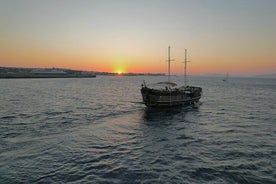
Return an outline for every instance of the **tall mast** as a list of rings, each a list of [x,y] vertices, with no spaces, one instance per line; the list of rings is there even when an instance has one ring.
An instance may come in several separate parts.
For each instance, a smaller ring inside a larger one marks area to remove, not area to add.
[[[185,82],[185,86],[187,86],[187,62],[190,62],[188,61],[187,60],[187,49],[185,49],[185,57],[184,64],[185,62],[184,68],[184,72]]]
[[[171,62],[170,57],[170,45],[168,48],[168,82],[170,82],[170,60]]]

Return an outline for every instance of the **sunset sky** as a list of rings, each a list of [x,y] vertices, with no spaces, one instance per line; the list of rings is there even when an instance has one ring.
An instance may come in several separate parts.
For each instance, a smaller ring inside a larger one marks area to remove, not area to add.
[[[57,67],[95,71],[118,72],[139,72],[163,73],[167,72],[167,47],[171,45],[171,55],[174,60],[171,65],[172,74],[183,74],[184,49],[188,49],[188,58],[191,62],[188,66],[189,73],[194,74],[221,73],[238,74],[249,74],[276,73],[276,0],[270,0],[79,0],[0,0],[0,66],[23,67]]]

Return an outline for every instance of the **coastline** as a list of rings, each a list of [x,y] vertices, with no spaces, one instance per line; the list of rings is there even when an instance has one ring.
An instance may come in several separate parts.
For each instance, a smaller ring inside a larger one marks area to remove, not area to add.
[[[12,74],[6,73],[8,74],[0,74],[0,79],[10,79],[27,78],[96,78],[96,75],[90,75],[74,74],[66,74],[62,75],[56,74],[38,74],[24,73],[20,73]]]
[[[85,71],[69,69],[59,68],[30,68],[10,67],[1,67],[0,65],[0,79],[6,79],[27,78],[96,78],[96,75],[105,75],[116,76],[119,74],[115,73],[105,72],[89,71]],[[142,75],[157,76],[162,76],[166,74],[160,73],[123,73],[119,75],[122,76],[138,76]]]

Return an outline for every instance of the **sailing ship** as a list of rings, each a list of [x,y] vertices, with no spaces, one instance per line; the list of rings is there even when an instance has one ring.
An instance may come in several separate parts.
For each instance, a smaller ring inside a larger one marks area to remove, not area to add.
[[[172,61],[170,57],[170,47],[168,47],[168,81],[155,83],[153,84],[147,84],[144,80],[142,85],[141,92],[144,104],[149,107],[162,107],[181,106],[185,106],[197,103],[201,97],[202,89],[201,87],[189,86],[187,84],[187,79],[186,81],[187,75],[186,76],[187,62],[187,51],[185,48],[185,74],[184,72],[185,80],[185,84],[182,86],[178,87],[178,85],[170,80],[170,62]]]
[[[225,78],[221,80],[224,82],[227,82],[229,77],[229,74],[227,73]]]

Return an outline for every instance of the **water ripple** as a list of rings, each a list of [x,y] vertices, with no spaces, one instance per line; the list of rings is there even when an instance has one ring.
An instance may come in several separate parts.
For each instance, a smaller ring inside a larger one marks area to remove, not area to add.
[[[204,102],[197,108],[171,108],[156,109],[146,108],[143,104],[134,102],[141,102],[141,95],[138,87],[143,79],[147,78],[152,81],[159,81],[163,77],[121,77],[100,76],[95,79],[68,79],[0,80],[0,101],[0,183],[276,183],[275,134],[275,104],[275,80],[232,79],[227,83],[223,83],[216,78],[203,78],[191,77],[192,83],[203,87],[204,95],[200,101]],[[182,81],[176,75],[175,80]]]

